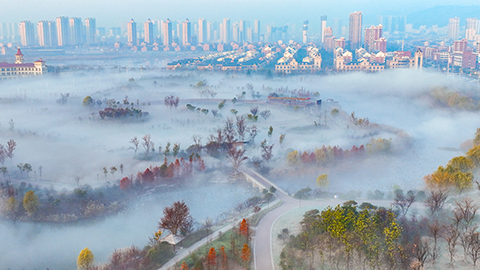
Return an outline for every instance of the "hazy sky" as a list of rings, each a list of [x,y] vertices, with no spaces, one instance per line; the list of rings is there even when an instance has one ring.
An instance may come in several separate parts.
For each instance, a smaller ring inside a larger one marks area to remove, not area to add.
[[[157,0],[128,1],[124,0],[71,0],[67,1],[53,0],[34,1],[30,0],[0,0],[0,22],[19,22],[26,19],[35,22],[42,20],[52,20],[59,16],[79,17],[83,18],[92,17],[97,18],[97,26],[103,26],[107,27],[118,26],[120,22],[125,22],[133,18],[138,22],[145,22],[148,18],[155,19],[183,20],[188,17],[192,22],[202,17],[208,20],[220,20],[225,17],[235,20],[243,19],[247,20],[260,19],[263,25],[272,24],[279,25],[289,23],[300,24],[304,20],[316,21],[322,15],[326,15],[330,18],[339,17],[347,19],[350,12],[357,11],[362,11],[365,17],[380,15],[405,15],[409,13],[439,5],[479,5],[478,0],[439,0],[431,1],[405,0],[401,1],[381,0],[340,0],[336,1],[302,0],[222,0],[177,0],[173,1]]]

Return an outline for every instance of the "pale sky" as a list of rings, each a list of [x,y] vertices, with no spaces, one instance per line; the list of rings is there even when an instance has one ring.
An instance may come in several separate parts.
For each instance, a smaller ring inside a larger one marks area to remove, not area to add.
[[[0,22],[13,22],[17,23],[23,20],[28,20],[35,22],[42,20],[54,20],[57,16],[79,17],[83,18],[92,17],[97,19],[97,26],[111,27],[116,26],[133,18],[138,22],[145,22],[148,18],[159,19],[183,20],[188,17],[192,22],[204,17],[208,21],[219,21],[223,18],[230,18],[234,21],[242,19],[249,20],[260,19],[263,25],[268,24],[282,25],[288,23],[296,23],[300,25],[303,20],[317,21],[321,15],[327,15],[329,19],[339,17],[348,20],[348,14],[354,11],[362,11],[365,18],[373,18],[377,15],[406,15],[413,12],[439,5],[461,5],[465,6],[480,5],[478,0],[438,0],[432,1],[404,0],[400,1],[382,0],[340,0],[336,1],[318,0],[228,0],[221,1],[215,0],[144,0],[138,1],[112,0],[0,0]]]

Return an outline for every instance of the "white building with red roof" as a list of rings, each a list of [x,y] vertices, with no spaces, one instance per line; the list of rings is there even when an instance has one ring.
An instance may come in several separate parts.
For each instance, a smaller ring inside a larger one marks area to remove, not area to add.
[[[32,63],[25,63],[22,52],[19,47],[15,56],[15,63],[4,63],[0,62],[0,79],[15,78],[13,77],[27,76],[40,75],[47,72],[47,69],[44,61],[41,59]]]

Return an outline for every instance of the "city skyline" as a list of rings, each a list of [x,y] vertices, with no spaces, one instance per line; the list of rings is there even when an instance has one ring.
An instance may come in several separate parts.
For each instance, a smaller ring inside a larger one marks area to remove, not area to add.
[[[354,10],[362,10],[366,24],[378,15],[406,15],[410,13],[440,5],[461,5],[465,6],[474,5],[479,6],[477,1],[469,0],[462,0],[454,2],[447,0],[419,2],[407,1],[385,5],[383,1],[375,0],[361,1],[349,0],[333,3],[321,3],[310,1],[302,1],[293,3],[285,1],[273,1],[269,0],[258,3],[251,0],[243,1],[241,5],[236,4],[235,1],[217,1],[209,0],[199,1],[181,0],[174,3],[159,3],[149,0],[136,3],[133,9],[129,3],[109,0],[99,3],[91,0],[73,1],[68,5],[59,5],[53,0],[49,0],[39,3],[28,3],[29,9],[19,12],[14,5],[2,5],[3,14],[0,23],[13,22],[18,23],[25,20],[35,21],[50,20],[59,16],[74,17],[90,17],[97,18],[97,26],[108,27],[113,27],[128,21],[130,17],[140,21],[145,21],[149,18],[169,18],[173,21],[189,18],[204,18],[208,20],[219,21],[225,18],[229,18],[233,21],[244,20],[252,20],[260,18],[267,24],[275,24],[280,25],[297,21],[320,19],[321,15],[326,15],[333,19],[339,17],[346,18]],[[20,5],[27,4],[25,0],[20,0]],[[113,11],[106,16],[105,10]],[[348,7],[339,9],[339,4]],[[255,9],[250,8],[255,4]],[[214,10],[210,7],[214,5]],[[92,6],[97,7],[92,10]]]

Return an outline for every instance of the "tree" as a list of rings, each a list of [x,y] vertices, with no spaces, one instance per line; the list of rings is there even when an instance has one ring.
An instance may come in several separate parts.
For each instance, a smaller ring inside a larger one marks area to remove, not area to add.
[[[329,183],[328,176],[327,174],[322,174],[317,177],[316,182],[317,186],[318,186],[322,188],[324,188],[328,187]]]
[[[245,218],[241,221],[239,229],[240,234],[245,236],[247,239],[248,241],[249,233],[249,226]]]
[[[188,270],[189,269],[186,263],[187,262],[183,262],[181,266],[180,270]]]
[[[23,204],[24,208],[27,212],[30,215],[34,214],[37,210],[39,203],[39,201],[37,195],[34,193],[35,192],[30,190],[25,193],[23,200]]]
[[[248,262],[250,261],[251,253],[250,249],[247,243],[246,242],[243,246],[241,253],[241,258],[245,263],[247,269]]]
[[[261,112],[260,113],[260,117],[261,115],[263,119],[264,117],[264,120],[267,120],[271,115],[271,114],[270,110],[265,110]]]
[[[106,166],[102,168],[103,172],[105,176],[105,180],[107,180],[108,171]]]
[[[190,210],[184,201],[177,201],[170,207],[165,207],[163,212],[164,216],[159,223],[159,229],[169,230],[173,235],[177,235],[179,232],[185,235],[185,234],[189,233],[192,229],[193,223],[193,219],[190,214]]]
[[[113,178],[115,174],[117,170],[118,169],[114,166],[113,165],[110,169],[110,172],[112,175]]]
[[[137,137],[136,136],[130,140],[130,144],[131,142],[134,146],[133,148],[135,152],[135,157],[140,143]]]
[[[227,157],[232,163],[234,170],[237,171],[238,169],[245,160],[249,158],[243,155],[245,154],[246,150],[238,149],[236,147],[232,147],[227,154]]]
[[[151,138],[150,134],[146,134],[146,136],[145,134],[143,138],[142,136],[143,143],[142,141],[142,144],[144,147],[146,151],[146,157],[148,157],[150,150],[153,144],[152,140],[151,142]]]
[[[80,253],[77,259],[77,266],[79,270],[88,270],[92,265],[93,267],[94,257],[94,256],[90,249],[87,247],[80,252]]]
[[[3,167],[6,158],[7,156],[7,152],[3,145],[1,143],[0,146],[0,162],[2,165]]]
[[[7,143],[6,156],[12,160],[13,160],[14,155],[14,151],[16,147],[17,143],[14,140],[10,139]]]
[[[31,164],[27,163],[26,163],[24,164],[23,165],[22,170],[25,171],[26,171],[28,177],[29,172],[33,171],[32,170],[32,168]]]
[[[480,145],[476,145],[467,152],[467,158],[469,158],[473,162],[475,166],[479,166],[480,164]]]
[[[180,150],[180,144],[176,143],[175,143],[173,147],[172,152],[172,153],[175,158],[178,154]]]
[[[431,190],[430,192],[430,196],[426,199],[425,204],[429,209],[432,215],[436,212],[442,209],[448,196],[448,192],[447,191],[442,189],[437,189],[439,190]]]
[[[266,138],[261,144],[262,153],[262,157],[269,163],[269,161],[273,156],[272,152],[273,148],[274,145],[267,145]]]
[[[220,257],[223,269],[227,270],[226,269],[228,268],[228,262],[227,255],[225,251],[225,247],[223,245],[220,250]]]
[[[216,264],[216,252],[214,247],[211,247],[208,253],[207,259],[207,263],[208,269],[212,269]]]
[[[93,98],[92,100],[91,96],[86,96],[83,100],[82,104],[84,105],[82,106],[88,107],[92,106],[93,102]]]
[[[236,119],[236,130],[240,140],[244,141],[245,134],[247,131],[247,126],[245,117],[241,116],[237,116]]]

